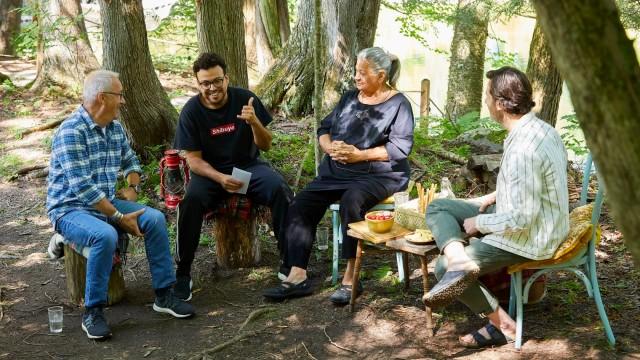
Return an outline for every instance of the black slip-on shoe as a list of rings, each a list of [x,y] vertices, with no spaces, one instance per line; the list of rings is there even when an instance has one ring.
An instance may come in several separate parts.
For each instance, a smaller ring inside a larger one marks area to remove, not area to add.
[[[299,297],[308,295],[312,294],[313,290],[310,283],[308,279],[306,279],[298,284],[294,284],[289,282],[282,282],[279,286],[272,288],[265,289],[262,294],[263,296],[272,300],[280,301],[289,298]]]
[[[328,298],[332,303],[336,305],[344,305],[349,304],[351,297],[352,289],[352,285],[342,285]],[[356,297],[363,293],[363,288],[361,282],[358,282],[357,292],[356,293]]]

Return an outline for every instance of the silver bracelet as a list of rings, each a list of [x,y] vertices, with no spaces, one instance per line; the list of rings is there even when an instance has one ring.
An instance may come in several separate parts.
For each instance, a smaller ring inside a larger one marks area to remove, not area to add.
[[[115,213],[113,215],[109,216],[109,218],[111,221],[112,222],[118,224],[120,223],[124,215],[119,211],[116,209]]]

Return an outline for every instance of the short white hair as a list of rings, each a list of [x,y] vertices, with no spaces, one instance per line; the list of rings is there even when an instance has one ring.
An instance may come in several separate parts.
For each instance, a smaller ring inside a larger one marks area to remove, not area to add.
[[[107,70],[95,70],[87,75],[84,81],[83,96],[83,100],[86,102],[94,102],[100,92],[111,91],[113,87],[113,83],[114,79],[119,79],[119,74],[115,72]]]

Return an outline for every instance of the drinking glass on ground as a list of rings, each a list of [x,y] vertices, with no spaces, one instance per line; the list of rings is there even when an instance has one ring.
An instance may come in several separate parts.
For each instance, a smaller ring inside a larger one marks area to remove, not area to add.
[[[51,333],[61,333],[63,329],[63,306],[53,306],[48,308],[49,327]]]
[[[409,201],[409,193],[407,192],[398,192],[393,194],[394,204],[396,206],[400,205]]]
[[[328,248],[328,242],[329,232],[327,227],[318,227],[316,231],[316,235],[317,249],[320,250],[327,250]]]

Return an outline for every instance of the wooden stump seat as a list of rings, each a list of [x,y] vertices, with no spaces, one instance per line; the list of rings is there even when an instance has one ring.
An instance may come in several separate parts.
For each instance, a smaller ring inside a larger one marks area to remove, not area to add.
[[[254,207],[246,196],[242,195],[232,195],[211,212],[207,214],[207,218],[213,218],[215,222],[213,234],[216,244],[217,264],[222,268],[229,269],[256,266],[260,261],[261,255],[259,240],[256,229],[256,219],[257,215]]]
[[[68,294],[70,301],[76,304],[83,305],[85,292],[86,278],[86,267],[87,259],[82,255],[75,251],[72,247],[65,243],[64,248],[65,269]],[[122,263],[118,262],[113,268],[110,276],[108,288],[107,305],[109,306],[121,301],[125,293],[125,283],[123,275]]]

